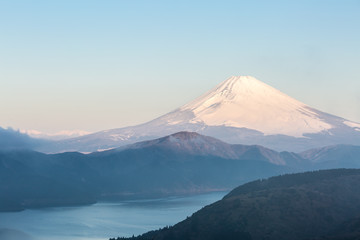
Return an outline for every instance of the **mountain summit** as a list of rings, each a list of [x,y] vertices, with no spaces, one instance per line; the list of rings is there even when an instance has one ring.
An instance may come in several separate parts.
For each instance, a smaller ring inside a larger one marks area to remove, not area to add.
[[[185,105],[175,112],[174,123],[178,123],[180,113],[184,112],[187,117],[189,112],[193,113],[193,117],[187,120],[191,123],[202,123],[209,126],[222,126],[253,129],[261,132],[266,135],[281,134],[297,137],[303,137],[303,133],[316,133],[333,128],[330,124],[326,122],[318,112],[272,87],[250,76],[234,76],[221,83],[213,89],[197,99]],[[173,122],[169,121],[170,125]]]
[[[257,144],[277,150],[299,151],[336,144],[358,144],[360,140],[360,124],[329,114],[320,111],[310,107],[251,76],[232,76],[195,100],[171,112],[149,122],[140,125],[104,131],[76,138],[55,142],[52,146],[41,149],[48,152],[73,151],[92,152],[117,147],[135,142],[157,138],[182,131],[198,132],[198,133],[218,138],[228,143],[243,144]]]

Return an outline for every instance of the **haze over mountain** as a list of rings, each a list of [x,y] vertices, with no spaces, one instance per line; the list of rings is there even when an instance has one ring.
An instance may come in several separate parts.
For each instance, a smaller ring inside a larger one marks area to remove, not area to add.
[[[157,197],[191,194],[222,190],[229,190],[238,185],[252,180],[291,172],[295,172],[333,167],[360,167],[360,148],[356,146],[336,146],[319,149],[315,149],[299,154],[288,152],[279,152],[257,145],[250,145],[228,144],[217,139],[192,132],[180,132],[162,138],[141,142],[106,151],[87,154],[72,152],[56,154],[47,154],[26,150],[0,150],[0,191],[3,195],[0,199],[0,211],[20,210],[34,207],[61,206],[79,204],[89,204],[101,200],[120,199],[159,198]]]
[[[0,151],[0,192],[4,195],[0,200],[0,211],[19,210],[31,207],[59,206],[79,204],[88,204],[103,199],[118,199],[171,196],[182,194],[191,194],[222,190],[228,190],[241,183],[290,171],[286,166],[286,161],[292,161],[297,162],[297,156],[283,158],[280,153],[258,146],[231,145],[210,137],[203,136],[196,133],[181,132],[163,138],[142,142],[116,149],[88,154],[84,154],[72,152],[56,154],[46,154],[27,150],[17,151]]]
[[[39,150],[46,152],[79,151],[84,152],[90,152],[113,148],[135,142],[164,136],[181,131],[191,131],[218,138],[226,142],[240,144],[256,144],[265,146],[276,150],[301,151],[316,147],[337,144],[355,144],[360,142],[360,124],[332,115],[325,113],[310,107],[296,100],[260,81],[250,76],[233,76],[193,101],[173,111],[147,123],[135,126],[103,131],[79,137],[56,142],[50,146],[45,146]]]
[[[26,134],[22,133],[11,128],[9,128],[5,129],[0,127],[0,151],[5,150],[16,150],[33,149],[38,147],[42,145],[46,145],[49,143],[45,140],[41,139],[36,139],[32,138]]]
[[[360,146],[346,145],[333,145],[331,146],[327,146],[322,148],[312,149],[306,151],[299,154],[300,157],[308,160],[315,164],[321,168],[360,168]]]

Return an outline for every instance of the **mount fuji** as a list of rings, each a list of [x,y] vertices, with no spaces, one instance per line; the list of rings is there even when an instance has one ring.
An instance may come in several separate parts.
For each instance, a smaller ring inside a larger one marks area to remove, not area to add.
[[[116,129],[107,130],[75,138],[53,142],[51,146],[38,150],[46,152],[78,151],[85,152],[99,151],[113,148],[132,143],[156,138],[182,131],[190,131],[214,137],[233,144],[253,144],[262,145],[280,151],[294,151],[298,152],[312,148],[338,144],[353,144],[358,145],[360,141],[360,124],[315,109],[250,76],[232,76],[195,100],[171,112],[149,122],[140,125]]]

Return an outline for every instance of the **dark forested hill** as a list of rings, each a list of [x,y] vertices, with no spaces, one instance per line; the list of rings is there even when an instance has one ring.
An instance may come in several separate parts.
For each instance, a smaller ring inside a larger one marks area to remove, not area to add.
[[[326,170],[273,177],[266,180],[259,180],[245,184],[233,190],[220,201],[205,207],[188,218],[172,227],[147,233],[133,239],[142,240],[152,239],[157,240],[188,240],[193,239],[200,240],[241,239],[256,240],[265,239],[269,240],[326,239],[359,239],[360,233],[359,221],[360,211],[360,170],[350,169],[339,169],[335,170]]]

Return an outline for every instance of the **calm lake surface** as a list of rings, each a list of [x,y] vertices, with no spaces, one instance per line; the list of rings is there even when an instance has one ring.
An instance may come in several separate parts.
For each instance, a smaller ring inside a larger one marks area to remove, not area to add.
[[[46,208],[12,213],[0,213],[0,229],[10,229],[20,231],[29,235],[35,240],[82,240],[86,239],[95,240],[103,240],[119,236],[129,236],[141,234],[150,230],[154,230],[168,225],[172,225],[184,219],[204,206],[221,199],[227,192],[217,192],[193,196],[165,198],[148,200],[126,201],[106,203],[98,203],[90,206]]]

